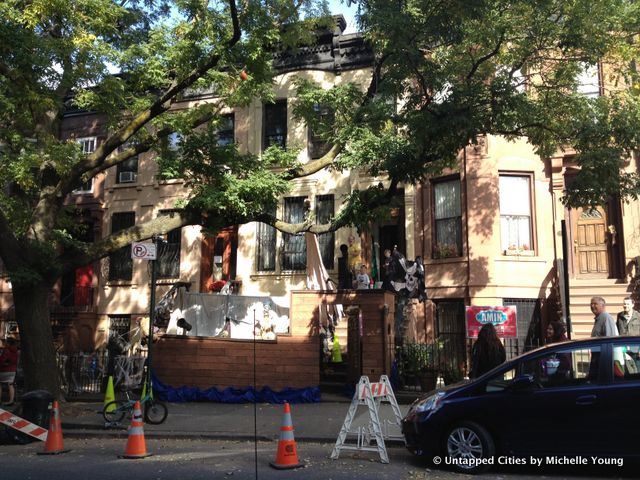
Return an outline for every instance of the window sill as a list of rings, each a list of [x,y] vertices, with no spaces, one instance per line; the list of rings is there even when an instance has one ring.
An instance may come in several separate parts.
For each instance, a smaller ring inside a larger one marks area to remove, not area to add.
[[[297,276],[304,277],[306,276],[306,271],[292,271],[272,272],[264,271],[262,272],[256,272],[250,275],[250,279],[254,280],[262,278],[272,278],[276,280],[279,280],[284,277],[293,277]]]
[[[110,192],[108,193],[112,193],[116,190],[118,190],[130,188],[136,188],[136,190],[141,191],[142,189],[142,185],[137,182],[132,182],[130,183],[119,183],[112,185],[106,189]]]
[[[548,259],[541,257],[533,255],[503,255],[503,256],[495,258],[495,262],[516,262],[547,263]]]
[[[431,264],[435,264],[456,263],[460,263],[468,260],[467,259],[467,258],[463,256],[455,256],[457,257],[435,258],[429,259],[426,263]]]
[[[105,286],[108,287],[134,287],[138,285],[132,282],[132,280],[108,280]]]
[[[536,255],[535,251],[531,250],[504,250],[503,253],[504,256],[518,256],[531,257],[535,257]]]
[[[160,179],[155,179],[153,183],[153,187],[157,189],[161,186],[174,185],[179,185],[184,183],[184,179],[166,179],[158,180]]]

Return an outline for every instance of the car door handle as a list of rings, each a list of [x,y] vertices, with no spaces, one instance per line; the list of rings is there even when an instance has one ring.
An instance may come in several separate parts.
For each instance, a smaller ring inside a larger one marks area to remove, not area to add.
[[[585,395],[583,396],[577,397],[576,401],[576,405],[591,405],[595,403],[596,403],[597,397],[596,395]]]

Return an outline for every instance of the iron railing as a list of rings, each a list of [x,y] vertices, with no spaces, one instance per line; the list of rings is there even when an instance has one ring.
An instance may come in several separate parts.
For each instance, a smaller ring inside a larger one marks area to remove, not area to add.
[[[111,365],[108,352],[57,354],[57,365],[61,388],[66,398],[75,398],[105,393],[109,372],[112,372],[115,389],[133,389],[141,387],[146,357],[142,356],[119,356],[113,357],[113,365]]]
[[[470,368],[471,350],[475,339],[465,339],[461,342],[453,342],[446,336],[440,336],[437,341],[430,343],[406,344],[395,348],[395,358],[399,380],[402,387],[408,390],[417,389],[420,382],[419,378],[424,371],[436,372],[446,383],[458,381],[468,376]],[[539,346],[539,344],[527,343],[520,339],[503,339],[507,360]]]

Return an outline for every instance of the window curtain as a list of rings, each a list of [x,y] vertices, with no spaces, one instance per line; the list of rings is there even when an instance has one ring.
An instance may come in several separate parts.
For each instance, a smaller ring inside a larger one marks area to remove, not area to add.
[[[323,264],[326,269],[334,269],[335,237],[334,232],[328,232],[317,236]],[[329,194],[327,195],[320,195],[316,196],[316,224],[324,224],[329,223],[334,215],[334,195]]]
[[[133,262],[131,256],[131,245],[129,244],[110,255],[109,260],[109,280],[132,280]],[[120,212],[112,214],[112,234],[131,227],[135,224],[135,212]]]
[[[509,176],[505,175],[500,177],[499,182],[499,189],[501,221],[501,244],[503,250],[510,250],[521,249],[528,250],[532,248],[531,241],[531,225],[530,180],[528,176]]]
[[[283,234],[283,243],[284,247],[283,256],[283,270],[306,270],[306,241],[303,234]],[[307,197],[287,197],[284,203],[284,218],[287,223],[303,223],[305,215],[304,202]]]
[[[436,236],[435,241],[436,247],[441,247],[445,245],[451,245],[455,247],[457,256],[461,254],[462,250],[461,210],[460,191],[460,180],[457,179],[449,181],[434,183],[434,211]]]

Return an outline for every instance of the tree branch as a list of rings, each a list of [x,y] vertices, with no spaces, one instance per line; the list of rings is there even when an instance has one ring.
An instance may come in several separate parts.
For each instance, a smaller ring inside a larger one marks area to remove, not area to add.
[[[185,212],[179,211],[168,215],[163,215],[149,221],[134,226],[111,235],[95,243],[85,244],[82,248],[76,249],[68,249],[60,256],[60,260],[63,265],[65,270],[69,271],[101,258],[105,257],[130,244],[151,238],[154,234],[165,234],[174,229],[194,224],[189,218]]]
[[[86,162],[80,162],[73,167],[69,175],[60,182],[58,189],[62,196],[71,191],[75,182],[85,173],[95,170],[100,171],[100,166],[112,152],[125,143],[142,128],[155,118],[169,110],[176,96],[191,86],[217,64],[221,57],[217,55],[211,55],[182,79],[173,81],[166,91],[162,93],[150,107],[137,115],[127,124],[111,135],[87,158]],[[226,50],[230,50],[241,39],[241,33],[235,0],[229,0],[230,13],[233,29],[231,38],[226,42]]]
[[[502,34],[494,49],[478,59],[472,66],[472,67],[466,78],[469,82],[479,67],[486,61],[498,54],[504,40],[504,35]]]
[[[134,157],[151,149],[160,139],[168,137],[174,130],[168,126],[159,130],[152,136],[143,142],[137,143],[132,146],[120,151],[116,154],[108,157],[98,166],[86,173],[90,178],[128,159]],[[216,115],[220,113],[222,107],[218,104],[216,107],[203,110],[202,115],[193,118],[189,123],[189,128],[194,129],[213,119]],[[205,106],[211,107],[212,103]]]
[[[282,175],[285,180],[290,180],[311,175],[333,164],[335,160],[344,147],[339,144],[334,144],[328,153],[317,159],[306,163],[302,165],[288,170]]]

